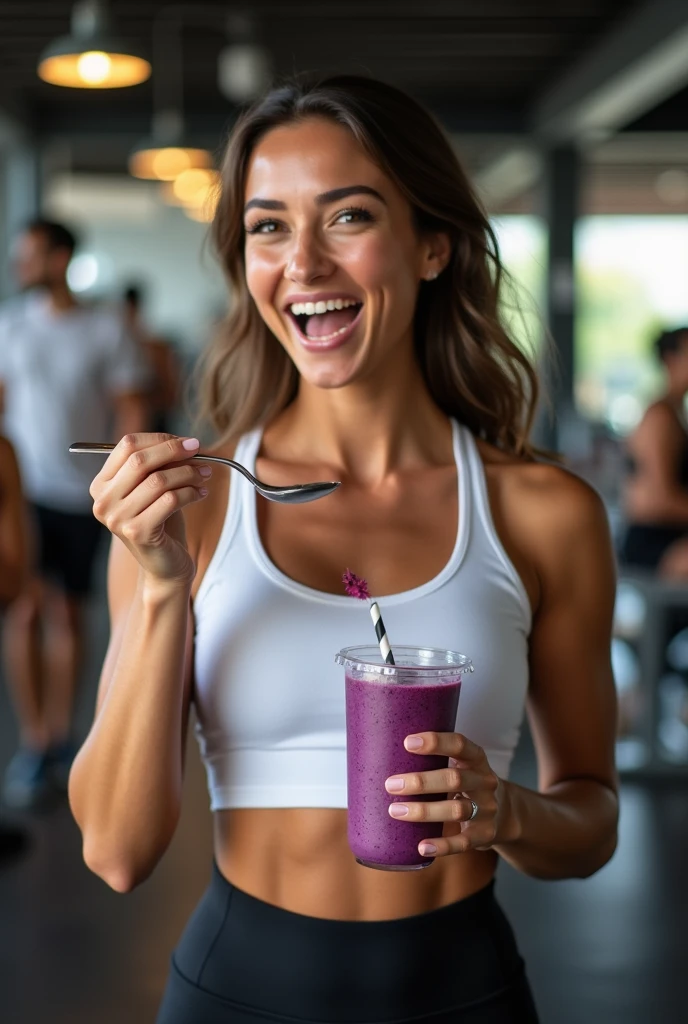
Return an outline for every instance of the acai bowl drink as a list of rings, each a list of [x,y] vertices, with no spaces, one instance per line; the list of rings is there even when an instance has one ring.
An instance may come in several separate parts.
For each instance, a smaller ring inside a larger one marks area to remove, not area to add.
[[[394,645],[394,664],[386,661],[378,646],[345,647],[335,658],[345,668],[348,802],[348,841],[357,861],[365,866],[386,870],[415,870],[427,867],[434,861],[419,854],[418,845],[423,839],[442,836],[443,822],[407,822],[392,818],[387,811],[391,802],[447,800],[447,794],[426,794],[421,797],[393,796],[386,791],[385,780],[393,775],[436,770],[448,766],[447,756],[410,754],[404,747],[404,740],[411,734],[429,731],[451,732],[455,730],[462,675],[471,669],[470,659],[461,654],[445,650]]]

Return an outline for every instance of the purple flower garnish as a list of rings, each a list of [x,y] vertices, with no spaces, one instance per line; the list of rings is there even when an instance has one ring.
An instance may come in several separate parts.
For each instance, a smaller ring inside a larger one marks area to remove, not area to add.
[[[370,594],[366,580],[358,576],[347,569],[344,573],[342,579],[345,587],[346,593],[350,596],[363,600],[370,600]]]

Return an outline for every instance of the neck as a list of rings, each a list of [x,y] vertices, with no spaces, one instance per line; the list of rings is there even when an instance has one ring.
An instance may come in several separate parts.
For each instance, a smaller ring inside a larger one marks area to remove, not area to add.
[[[289,436],[290,450],[306,459],[324,462],[343,476],[352,477],[372,486],[396,471],[422,464],[436,464],[451,455],[451,437],[446,417],[436,406],[429,393],[415,360],[412,355],[402,367],[398,363],[392,374],[386,365],[375,376],[339,389],[326,389],[315,387],[302,380],[297,398],[280,418],[278,428],[273,436]]]
[[[59,283],[49,286],[48,291],[50,306],[54,312],[62,312],[76,307],[78,304],[65,281],[60,281]]]

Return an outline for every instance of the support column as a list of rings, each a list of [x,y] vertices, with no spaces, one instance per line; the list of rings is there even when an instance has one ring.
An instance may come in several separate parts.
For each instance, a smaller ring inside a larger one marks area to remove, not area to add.
[[[545,358],[542,370],[543,383],[551,405],[551,411],[543,407],[539,425],[539,441],[547,447],[568,451],[577,446],[573,434],[577,420],[574,399],[575,348],[574,343],[575,318],[574,253],[574,233],[579,204],[579,155],[575,148],[569,145],[551,149],[543,154],[542,212],[548,229],[549,253],[547,270],[546,307],[547,325],[553,350],[549,359]]]
[[[0,299],[4,299],[15,290],[11,272],[11,245],[16,234],[27,221],[39,215],[40,209],[41,184],[40,161],[38,148],[28,143],[22,143],[0,151]]]

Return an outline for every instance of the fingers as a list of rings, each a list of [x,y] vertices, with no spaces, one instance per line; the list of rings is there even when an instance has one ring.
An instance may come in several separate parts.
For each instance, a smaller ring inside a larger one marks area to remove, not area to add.
[[[425,794],[448,793],[468,791],[492,787],[496,789],[498,781],[495,775],[493,779],[487,779],[485,775],[476,771],[460,769],[455,767],[448,767],[440,770],[394,776],[387,779],[385,785],[388,792],[396,795],[410,795],[417,796]]]
[[[207,489],[187,486],[171,490],[167,490],[162,494],[140,514],[125,521],[119,530],[119,535],[132,547],[142,549],[154,545],[161,539],[163,523],[174,513],[206,496]]]
[[[499,779],[490,767],[484,750],[461,734],[428,732],[406,737],[405,746],[410,752],[447,756],[449,765],[443,769],[392,776],[385,781],[386,791],[396,797],[388,809],[390,816],[400,821],[446,823],[443,836],[422,841],[418,848],[422,856],[437,857],[466,852],[471,849],[488,850],[495,842],[498,811],[498,795]],[[434,794],[456,794],[456,798],[445,800],[431,799]],[[474,817],[473,800],[478,809]],[[404,795],[410,797],[408,804],[403,800]]]
[[[412,822],[466,822],[470,819],[473,812],[473,805],[471,799],[463,797],[461,798],[442,801],[424,802],[411,802],[407,804],[400,802],[391,803],[387,811],[391,817]]]
[[[199,441],[194,438],[183,438],[167,434],[144,433],[124,435],[106,461],[102,469],[93,482],[90,495],[96,500],[106,488],[114,499],[122,498],[128,493],[149,474],[166,465],[188,459],[199,451]]]
[[[182,466],[172,466],[152,472],[122,500],[115,501],[110,489],[94,502],[94,515],[113,533],[120,533],[131,539],[126,527],[143,514],[154,510],[159,515],[164,510],[168,515],[192,501],[204,496],[205,486],[212,472],[211,468],[198,463],[187,464]],[[151,517],[147,514],[144,521],[149,522]],[[167,494],[177,496],[165,498]]]
[[[461,734],[453,733],[425,732],[406,737],[405,742],[406,749],[413,753],[426,755],[431,754],[450,757],[465,762],[482,762],[485,758],[484,749]]]

